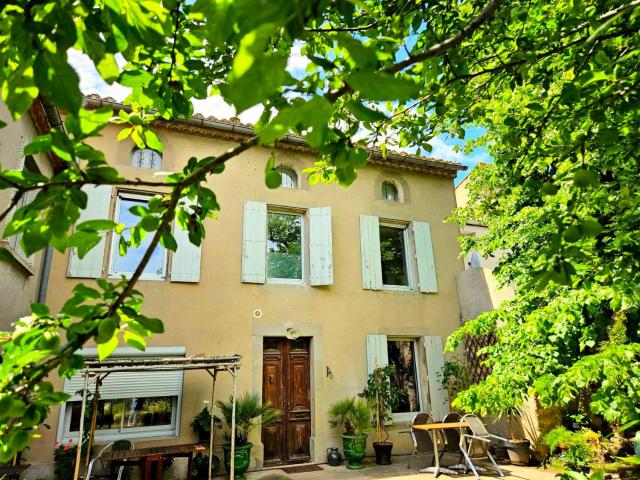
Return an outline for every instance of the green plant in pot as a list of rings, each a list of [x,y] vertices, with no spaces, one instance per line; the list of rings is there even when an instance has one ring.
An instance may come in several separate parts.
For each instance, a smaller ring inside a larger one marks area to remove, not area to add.
[[[376,431],[376,441],[373,445],[376,456],[376,463],[382,465],[387,465],[391,463],[391,455],[393,443],[388,441],[389,435],[384,425],[391,420],[391,413],[398,405],[404,393],[393,381],[395,374],[395,368],[392,364],[385,367],[379,367],[373,370],[370,374],[365,388],[363,394],[374,408],[373,417],[374,424]]]
[[[248,440],[249,433],[257,426],[257,422],[261,419],[261,426],[267,426],[280,418],[280,412],[270,409],[269,403],[263,403],[257,394],[245,393],[236,400],[235,422],[236,427],[235,432],[234,479],[245,479],[244,474],[249,467],[252,444]],[[216,405],[220,410],[224,419],[227,430],[225,434],[227,439],[231,438],[233,403],[233,398],[224,401],[217,401]],[[223,446],[225,468],[230,471],[231,446],[229,442]]]
[[[211,416],[211,412],[206,405],[198,414],[194,416],[193,420],[190,425],[191,428],[198,438],[198,442],[203,443],[208,445],[210,440]],[[221,426],[222,422],[220,418],[214,415],[214,428]]]
[[[508,454],[510,462],[515,465],[529,465],[531,458],[531,441],[525,438],[520,438],[515,435],[514,425],[520,418],[524,423],[527,415],[522,406],[515,405],[503,410],[502,414],[507,416],[507,423],[509,434],[509,439],[503,442]]]
[[[367,432],[371,431],[372,421],[372,405],[367,399],[359,397],[350,397],[335,403],[331,406],[328,412],[330,425],[334,428],[342,428],[344,433],[342,435],[344,456],[348,459],[347,469],[359,469],[363,468],[362,460],[366,452],[366,448]]]

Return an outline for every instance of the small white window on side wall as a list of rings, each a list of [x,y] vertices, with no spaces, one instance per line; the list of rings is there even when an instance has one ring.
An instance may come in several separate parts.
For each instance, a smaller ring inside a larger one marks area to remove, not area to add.
[[[402,202],[402,199],[399,187],[394,181],[390,180],[384,180],[381,185],[381,193],[382,199],[392,202]]]
[[[296,172],[293,168],[286,166],[280,166],[275,169],[280,173],[281,179],[281,188],[296,189],[298,188],[298,177]]]
[[[141,149],[137,147],[134,147],[131,152],[131,164],[133,167],[156,170],[162,168],[162,154],[154,149],[146,148]]]

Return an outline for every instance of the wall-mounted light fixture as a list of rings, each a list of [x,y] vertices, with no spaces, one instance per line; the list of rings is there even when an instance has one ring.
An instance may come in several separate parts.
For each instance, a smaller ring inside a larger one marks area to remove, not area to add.
[[[330,367],[328,365],[326,368],[326,377],[330,379],[333,379],[333,374]]]

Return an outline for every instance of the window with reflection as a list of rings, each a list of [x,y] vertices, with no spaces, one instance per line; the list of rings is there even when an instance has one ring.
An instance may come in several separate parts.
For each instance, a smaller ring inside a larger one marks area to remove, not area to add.
[[[387,180],[382,183],[382,198],[389,201],[398,202],[400,201],[399,192],[397,187],[395,183],[389,180]]]
[[[142,238],[138,247],[129,246],[124,252],[120,250],[120,237],[130,241],[134,227],[146,213],[144,209],[150,197],[142,195],[119,192],[116,207],[116,213],[114,221],[124,225],[124,229],[121,234],[115,235],[112,247],[112,257],[109,273],[110,277],[131,276],[137,267],[145,253],[153,235],[147,235]],[[166,250],[159,244],[154,250],[150,259],[143,272],[141,279],[163,279],[166,272]]]
[[[403,393],[399,403],[392,413],[400,413],[417,412],[421,411],[418,381],[416,351],[416,344],[415,340],[393,339],[387,341],[387,345],[389,364],[395,366],[395,375],[393,381]]]
[[[382,273],[383,285],[392,286],[410,287],[409,280],[407,260],[408,257],[406,248],[407,244],[407,230],[406,226],[384,225],[379,226]]]
[[[303,275],[303,218],[302,214],[273,212],[268,212],[267,266],[267,275],[269,279],[285,283],[302,283]]]
[[[174,396],[167,397],[156,397],[113,399],[99,400],[96,421],[96,431],[111,430],[122,431],[126,429],[150,427],[171,426],[175,423],[174,412],[178,397]],[[81,405],[80,401],[67,402],[67,411],[70,411],[70,416],[68,432],[79,432]],[[86,412],[90,419],[90,412]],[[91,406],[90,402],[86,405]]]
[[[285,166],[280,166],[275,169],[280,173],[281,179],[281,188],[298,189],[298,178],[297,174],[293,168]]]

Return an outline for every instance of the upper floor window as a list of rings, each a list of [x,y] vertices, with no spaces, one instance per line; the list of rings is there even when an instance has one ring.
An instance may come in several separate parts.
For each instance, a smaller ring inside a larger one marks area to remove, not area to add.
[[[382,270],[382,282],[384,286],[406,288],[410,288],[410,279],[407,247],[408,241],[408,230],[406,226],[392,225],[381,224],[379,228],[380,242],[380,249]]]
[[[283,188],[298,189],[298,177],[296,172],[293,168],[285,166],[280,166],[275,169],[279,171],[281,178],[281,187]]]
[[[331,207],[316,207],[303,210],[278,206],[269,206],[264,202],[246,201],[244,206],[241,281],[245,283],[274,283],[296,285],[308,284],[312,286],[329,285],[333,284],[333,265],[331,211]]]
[[[303,247],[304,243],[303,234],[303,214],[275,212],[268,211],[268,220],[267,259],[267,276],[269,280],[284,283],[301,283],[303,279]]]
[[[125,226],[123,232],[119,235],[114,235],[109,273],[109,277],[118,277],[122,275],[129,277],[133,274],[145,253],[151,241],[151,235],[147,235],[140,243],[138,247],[127,247],[125,255],[121,256],[119,250],[119,243],[121,236],[127,240],[131,240],[132,229],[140,220],[140,216],[133,213],[136,207],[147,205],[149,196],[122,192],[118,192],[114,221]],[[141,279],[152,279],[160,280],[165,278],[167,258],[166,251],[162,246],[158,245],[153,252],[143,272]]]
[[[382,199],[394,202],[401,202],[399,191],[397,186],[394,182],[389,180],[382,181],[381,191],[382,195]]]
[[[162,154],[154,149],[146,148],[141,149],[137,147],[133,147],[131,155],[131,165],[138,168],[155,169],[160,169],[162,166]]]

